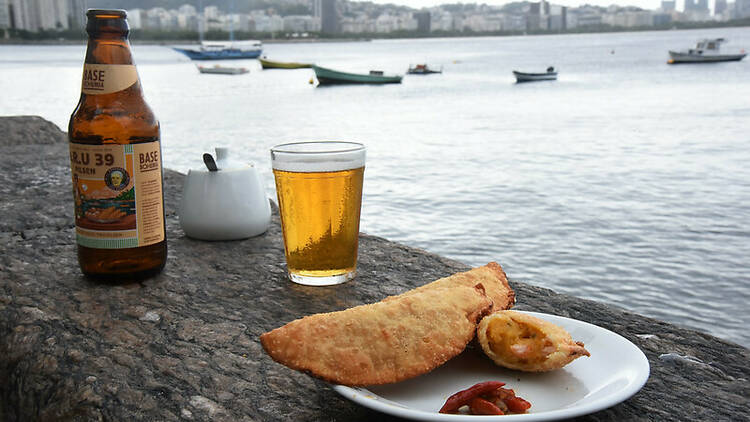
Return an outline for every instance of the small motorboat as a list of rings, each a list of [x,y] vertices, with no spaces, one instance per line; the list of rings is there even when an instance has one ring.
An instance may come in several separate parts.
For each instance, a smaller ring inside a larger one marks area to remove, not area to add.
[[[531,73],[516,71],[514,69],[513,73],[516,78],[517,83],[526,82],[538,81],[553,80],[557,80],[557,72],[554,67],[550,66],[544,73]]]
[[[703,39],[698,41],[695,48],[684,51],[669,51],[670,58],[667,63],[669,64],[692,63],[710,63],[730,61],[738,61],[743,59],[746,55],[743,49],[739,53],[731,54],[722,54],[720,51],[721,44],[726,42],[727,40],[723,38],[717,38],[715,39]]]
[[[288,62],[274,61],[270,60],[264,57],[258,59],[260,62],[263,69],[290,69],[311,68],[313,64],[309,63]]]
[[[211,67],[198,65],[197,67],[200,73],[211,74],[234,75],[247,73],[250,71],[243,67],[231,67],[221,66],[217,64]]]
[[[409,67],[407,73],[409,74],[424,75],[429,74],[442,73],[442,66],[439,71],[429,68],[427,64],[417,64],[417,65]]]
[[[363,74],[344,72],[318,66],[313,64],[312,67],[319,85],[348,84],[382,84],[401,83],[402,79],[402,75],[385,75],[383,71],[372,70],[367,74]]]

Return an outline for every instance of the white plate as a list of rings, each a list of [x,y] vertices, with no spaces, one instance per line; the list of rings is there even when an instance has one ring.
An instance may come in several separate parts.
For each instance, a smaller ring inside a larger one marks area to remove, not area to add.
[[[571,334],[574,340],[584,342],[592,357],[581,357],[560,370],[544,373],[526,373],[497,367],[479,350],[468,349],[458,356],[432,372],[400,383],[359,388],[336,385],[332,388],[344,397],[364,406],[381,412],[408,419],[431,421],[465,421],[469,420],[494,421],[548,421],[574,417],[591,413],[610,407],[627,399],[640,390],[648,378],[650,367],[647,359],[640,349],[622,336],[592,324],[564,317],[532,312],[525,312],[564,327]],[[533,405],[527,414],[496,416],[479,416],[459,414],[438,414],[439,410],[450,395],[483,381],[501,381]]]

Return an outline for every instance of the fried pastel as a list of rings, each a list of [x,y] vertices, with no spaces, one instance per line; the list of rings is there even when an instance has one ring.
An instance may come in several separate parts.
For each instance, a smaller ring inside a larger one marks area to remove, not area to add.
[[[515,304],[515,296],[514,292],[509,285],[506,275],[501,266],[495,262],[490,262],[484,266],[475,268],[465,272],[455,274],[432,282],[407,292],[403,293],[403,295],[411,294],[429,289],[462,286],[474,286],[478,284],[482,284],[488,297],[493,301],[493,305],[492,312],[509,309]]]
[[[590,356],[583,343],[573,341],[570,334],[561,327],[536,317],[515,311],[506,310],[493,313],[482,319],[477,330],[477,336],[483,350],[497,365],[512,369],[530,372],[544,372],[561,368],[581,356]]]
[[[463,351],[475,335],[477,322],[491,310],[492,303],[481,285],[474,287],[437,288],[411,294],[390,297],[380,302],[359,306],[336,312],[310,315],[263,334],[260,338],[263,348],[274,360],[293,369],[307,372],[328,382],[352,386],[374,385],[397,382],[429,372]]]

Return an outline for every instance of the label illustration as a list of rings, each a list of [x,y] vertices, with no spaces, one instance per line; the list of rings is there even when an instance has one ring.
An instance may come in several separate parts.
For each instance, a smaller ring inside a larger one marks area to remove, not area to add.
[[[146,246],[164,240],[164,218],[160,154],[160,142],[124,145],[117,144],[89,145],[70,143],[70,152],[75,210],[76,235],[78,244],[86,247],[112,249]]]
[[[135,65],[90,64],[86,62],[84,65],[81,91],[86,94],[108,94],[124,90],[138,81],[138,75]]]

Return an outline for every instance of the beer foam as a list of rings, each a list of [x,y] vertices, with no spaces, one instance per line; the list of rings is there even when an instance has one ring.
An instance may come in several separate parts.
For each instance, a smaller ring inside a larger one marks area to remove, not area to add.
[[[343,142],[302,142],[282,145],[272,148],[271,152],[272,164],[273,169],[283,171],[308,173],[313,172],[341,171],[359,168],[364,166],[366,153],[363,145],[357,143]]]

